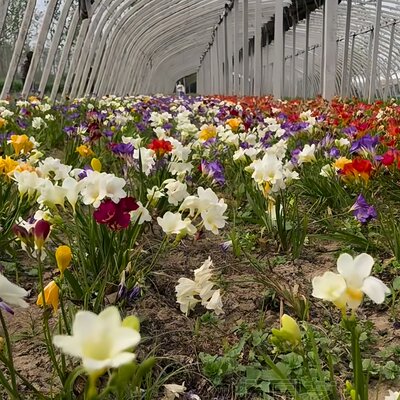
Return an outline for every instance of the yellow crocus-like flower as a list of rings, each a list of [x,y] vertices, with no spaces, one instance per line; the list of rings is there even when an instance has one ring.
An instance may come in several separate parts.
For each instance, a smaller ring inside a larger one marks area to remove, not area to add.
[[[7,121],[3,118],[0,118],[0,129],[5,126],[7,125]]]
[[[48,305],[52,306],[54,312],[56,312],[58,308],[59,304],[59,288],[55,281],[51,281],[44,289],[45,304]],[[43,307],[44,304],[43,299],[42,292],[40,292],[36,303],[39,306]]]
[[[8,156],[4,157],[6,158],[0,158],[0,174],[10,175],[10,174],[14,172],[14,171],[19,165],[19,163]]]
[[[13,146],[15,154],[18,155],[21,153],[27,154],[28,153],[33,149],[34,145],[29,139],[28,135],[22,134],[24,135],[12,135],[10,139],[11,145]]]
[[[199,134],[199,139],[205,141],[209,140],[216,137],[217,136],[217,132],[216,127],[212,125],[208,125],[201,130]]]
[[[226,122],[229,126],[233,132],[235,132],[237,131],[239,127],[242,122],[243,121],[239,118],[232,118],[226,121]]]
[[[56,249],[55,256],[57,264],[58,269],[60,270],[61,276],[62,277],[64,272],[70,265],[72,258],[72,254],[71,249],[69,246],[63,245],[61,246],[60,246]]]
[[[94,171],[101,172],[102,166],[102,165],[99,159],[95,158],[94,157],[91,161],[91,167],[92,167]]]
[[[81,145],[76,148],[76,152],[78,152],[81,157],[86,157],[93,156],[94,154],[94,153],[88,146],[84,145]]]
[[[334,166],[335,168],[339,169],[343,169],[345,165],[350,163],[353,162],[345,157],[341,157],[335,161]]]

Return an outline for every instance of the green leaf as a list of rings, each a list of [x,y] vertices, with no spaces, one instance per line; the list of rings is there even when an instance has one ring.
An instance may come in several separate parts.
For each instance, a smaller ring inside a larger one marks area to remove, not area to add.
[[[79,300],[83,298],[83,292],[78,282],[70,271],[68,269],[64,271],[64,275],[66,279],[70,285],[74,292],[76,296]]]
[[[393,289],[396,291],[400,291],[400,276],[397,276],[394,280],[392,286],[393,284]]]

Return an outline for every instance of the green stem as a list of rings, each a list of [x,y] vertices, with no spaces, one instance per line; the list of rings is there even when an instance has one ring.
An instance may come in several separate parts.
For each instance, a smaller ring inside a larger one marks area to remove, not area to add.
[[[4,333],[5,343],[6,341],[7,354],[10,366],[9,367],[9,371],[11,376],[11,380],[13,391],[18,392],[16,380],[16,376],[13,358],[13,356],[10,337],[8,331],[4,318],[1,308],[0,310],[0,319],[1,323]]]

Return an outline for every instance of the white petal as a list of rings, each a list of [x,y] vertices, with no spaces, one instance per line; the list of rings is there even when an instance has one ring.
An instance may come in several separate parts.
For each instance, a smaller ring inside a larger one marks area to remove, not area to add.
[[[340,274],[344,277],[346,278],[346,275],[348,275],[351,273],[353,266],[353,261],[354,263],[352,256],[346,253],[342,253],[337,260],[337,269]]]
[[[98,371],[103,371],[101,370],[107,369],[111,367],[112,361],[111,359],[98,360],[90,358],[83,358],[82,363],[83,367],[90,373]]]
[[[140,334],[136,331],[130,328],[121,327],[117,330],[113,331],[112,336],[113,334],[112,341],[113,339],[111,354],[113,355],[125,350],[132,349],[139,343],[141,338]]]
[[[53,338],[53,342],[56,347],[60,348],[63,352],[69,355],[76,357],[81,357],[81,348],[79,344],[76,339],[76,338],[70,336],[62,335],[55,335]]]
[[[111,362],[110,366],[114,368],[116,368],[122,365],[127,364],[134,360],[135,358],[135,354],[126,352],[121,352],[123,353],[120,353],[111,359]]]
[[[73,324],[73,335],[81,342],[85,340],[85,338],[89,338],[96,333],[97,329],[98,321],[98,316],[90,311],[78,311],[75,317]]]
[[[110,306],[101,312],[98,316],[98,317],[103,325],[107,325],[111,328],[113,327],[117,327],[121,325],[121,318],[120,314],[118,310],[115,306]]]
[[[353,266],[358,275],[363,279],[367,278],[371,273],[372,268],[374,264],[374,259],[369,255],[365,253],[363,253],[354,258],[354,262]]]
[[[326,300],[331,301],[335,301],[339,299],[343,294],[347,287],[346,283],[344,279],[341,275],[328,271],[321,276],[314,277],[312,281],[313,290],[312,295],[317,298]]]
[[[362,291],[373,301],[377,304],[380,304],[384,302],[386,293],[390,293],[390,289],[379,279],[374,277],[368,277],[363,281]]]

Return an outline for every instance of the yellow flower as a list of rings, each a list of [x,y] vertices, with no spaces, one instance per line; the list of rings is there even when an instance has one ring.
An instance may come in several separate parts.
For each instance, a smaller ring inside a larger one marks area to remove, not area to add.
[[[341,157],[335,161],[334,166],[334,167],[339,169],[343,169],[345,165],[350,163],[353,162],[345,157]]]
[[[56,312],[58,308],[59,304],[59,288],[56,283],[55,281],[51,281],[44,289],[44,291],[45,301],[46,305],[50,305],[53,307],[53,311]],[[43,307],[43,301],[42,292],[40,292],[36,303],[39,306]]]
[[[94,171],[101,172],[102,166],[102,165],[99,159],[95,158],[94,157],[91,161],[91,167],[92,167]]]
[[[23,134],[24,135],[12,135],[11,138],[11,143],[14,149],[15,154],[18,155],[22,152],[22,153],[26,154],[32,150],[34,146],[34,145],[29,139],[27,135]]]
[[[5,119],[1,118],[0,119],[0,129],[5,126],[7,125],[7,121]]]
[[[40,102],[36,96],[30,96],[28,99],[29,102],[32,103],[40,103]]]
[[[63,246],[60,246],[56,249],[55,256],[57,264],[58,269],[60,270],[61,276],[62,277],[64,272],[69,266],[71,262],[72,258],[72,253],[70,247],[65,245],[61,245]]]
[[[199,139],[205,141],[209,140],[216,137],[217,136],[217,132],[216,127],[212,125],[207,125],[209,126],[204,127],[199,134]]]
[[[239,118],[232,118],[226,121],[226,122],[229,126],[233,132],[235,132],[237,131],[239,127],[242,122],[243,121]]]
[[[80,156],[84,157],[88,157],[94,155],[94,153],[89,147],[85,145],[81,145],[76,148],[76,152],[78,152]]]
[[[10,175],[19,165],[19,163],[12,159],[8,156],[4,157],[6,158],[0,158],[0,174]]]
[[[301,332],[299,327],[297,323],[293,318],[286,314],[283,314],[281,320],[281,329],[272,329],[272,333],[276,338],[281,339],[290,343],[293,345],[298,345],[301,340]]]

